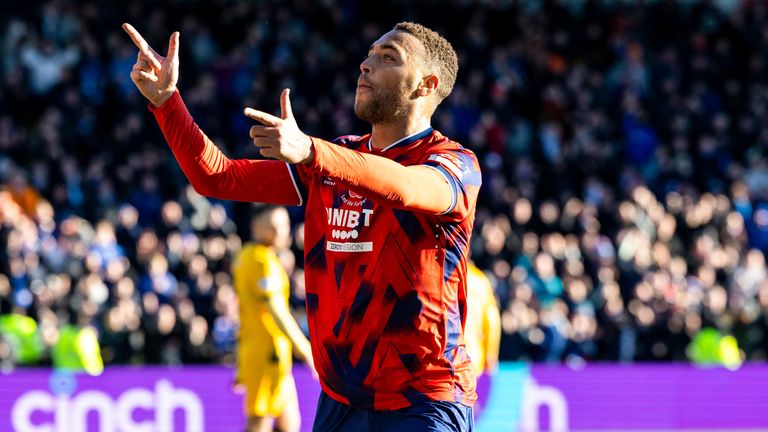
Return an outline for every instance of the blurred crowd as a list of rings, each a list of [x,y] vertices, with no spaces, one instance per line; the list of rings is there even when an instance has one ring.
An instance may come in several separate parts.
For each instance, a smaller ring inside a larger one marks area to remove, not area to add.
[[[474,262],[490,277],[498,297],[502,322],[501,360],[565,361],[572,360],[687,360],[690,341],[705,327],[734,336],[746,360],[765,360],[768,349],[768,157],[768,3],[742,1],[725,10],[707,1],[426,1],[356,2],[351,0],[118,2],[50,0],[0,3],[0,315],[14,313],[34,318],[44,348],[36,363],[46,364],[63,324],[95,327],[105,364],[231,362],[237,334],[237,305],[228,266],[248,236],[250,204],[210,200],[195,193],[188,185],[129,75],[137,52],[119,24],[130,21],[162,55],[172,30],[181,31],[180,91],[198,124],[230,157],[257,157],[247,138],[251,122],[241,114],[245,105],[277,113],[280,89],[290,86],[294,113],[304,132],[326,138],[368,131],[352,110],[359,64],[371,43],[399,21],[412,20],[436,29],[454,43],[461,61],[455,92],[439,107],[432,126],[478,153],[484,177],[471,249]],[[295,231],[293,252],[282,257],[292,277],[293,303],[300,315],[303,302],[303,209],[290,208]],[[0,366],[13,365],[14,355],[0,334]]]

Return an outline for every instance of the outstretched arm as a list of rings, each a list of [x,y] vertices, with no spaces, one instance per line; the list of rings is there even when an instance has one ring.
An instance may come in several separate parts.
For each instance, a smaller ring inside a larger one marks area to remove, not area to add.
[[[223,154],[195,123],[183,102],[176,87],[178,77],[179,33],[174,31],[169,42],[168,52],[165,58],[156,53],[130,24],[124,24],[123,28],[129,35],[139,50],[137,60],[130,77],[139,90],[150,102],[150,109],[154,114],[161,129],[183,171],[195,189],[201,194],[222,199],[292,205],[303,204],[302,195],[299,191],[300,180],[294,168],[280,161],[268,160],[232,160]]]
[[[460,220],[468,215],[477,192],[468,186],[479,186],[479,179],[465,179],[464,163],[451,154],[440,155],[426,164],[404,166],[392,160],[375,155],[360,152],[330,143],[312,137],[314,158],[308,167],[320,176],[327,176],[348,185],[357,192],[367,197],[394,207],[421,211],[434,214],[449,214],[455,219]],[[466,173],[475,173],[474,169],[467,168]]]
[[[279,160],[270,160],[230,159],[206,136],[193,120],[177,91],[166,103],[159,107],[149,106],[182,170],[197,192],[204,195],[222,199],[255,202],[265,202],[283,205],[302,205],[303,199],[299,187],[301,183],[295,168]]]

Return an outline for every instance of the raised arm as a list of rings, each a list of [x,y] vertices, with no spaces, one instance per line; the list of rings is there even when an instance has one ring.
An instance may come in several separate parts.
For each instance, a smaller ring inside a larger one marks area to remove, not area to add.
[[[233,160],[224,155],[196,124],[183,102],[176,87],[178,73],[179,32],[174,32],[171,37],[167,55],[163,57],[156,53],[130,24],[123,24],[124,29],[139,49],[137,60],[130,77],[139,90],[150,102],[150,107],[173,153],[195,190],[204,195],[222,199],[292,205],[303,204],[303,195],[299,190],[300,180],[294,168],[281,161],[269,160]]]
[[[172,151],[184,173],[197,192],[204,195],[222,199],[255,202],[265,202],[283,205],[303,205],[303,195],[300,191],[300,180],[294,167],[278,160],[231,159],[222,153],[194,122],[177,91],[162,107],[150,107]]]

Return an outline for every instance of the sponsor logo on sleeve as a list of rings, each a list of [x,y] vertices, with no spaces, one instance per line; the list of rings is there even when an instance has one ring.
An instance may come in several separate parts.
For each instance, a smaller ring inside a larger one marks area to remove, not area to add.
[[[463,175],[470,173],[470,168],[465,165],[463,161],[459,158],[454,157],[447,155],[434,154],[434,155],[429,156],[428,160],[437,162],[459,179],[462,179]]]

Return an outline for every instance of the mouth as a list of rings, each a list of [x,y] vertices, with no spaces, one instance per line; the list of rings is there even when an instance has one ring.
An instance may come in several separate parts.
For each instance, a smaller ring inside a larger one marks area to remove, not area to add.
[[[359,80],[357,85],[357,89],[358,91],[365,90],[372,90],[373,87],[369,84],[366,82],[362,80]]]

